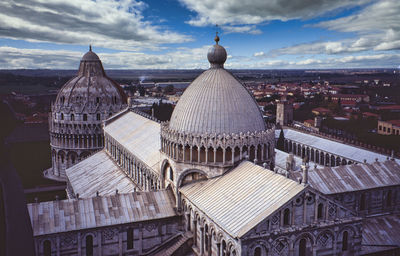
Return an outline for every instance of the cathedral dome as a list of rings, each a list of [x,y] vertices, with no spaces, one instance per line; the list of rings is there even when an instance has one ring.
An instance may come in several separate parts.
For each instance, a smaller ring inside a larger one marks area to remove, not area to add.
[[[253,132],[266,130],[266,126],[261,112],[254,98],[242,84],[229,72],[222,67],[226,59],[226,51],[223,46],[218,45],[219,38],[216,36],[216,44],[210,48],[207,55],[211,68],[204,72],[191,83],[178,102],[172,114],[169,126],[170,129],[181,133],[194,134],[221,134],[225,134]]]

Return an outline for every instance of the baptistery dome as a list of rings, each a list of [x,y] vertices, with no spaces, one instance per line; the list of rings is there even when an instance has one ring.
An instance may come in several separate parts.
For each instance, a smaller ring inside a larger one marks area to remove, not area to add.
[[[121,87],[114,81],[106,76],[100,58],[94,53],[91,48],[81,59],[78,74],[67,82],[60,90],[55,101],[52,105],[52,109],[49,120],[50,138],[50,142],[52,150],[52,167],[44,172],[45,176],[52,179],[59,180],[65,180],[65,169],[71,166],[104,146],[104,136],[101,122],[116,113],[127,107],[127,98]]]
[[[169,128],[178,132],[185,133],[201,134],[208,133],[225,134],[253,132],[266,130],[266,126],[261,112],[256,102],[253,97],[249,92],[231,73],[222,67],[227,57],[226,51],[216,40],[217,44],[211,47],[207,56],[210,63],[210,68],[195,79],[185,91],[176,106],[171,117]]]

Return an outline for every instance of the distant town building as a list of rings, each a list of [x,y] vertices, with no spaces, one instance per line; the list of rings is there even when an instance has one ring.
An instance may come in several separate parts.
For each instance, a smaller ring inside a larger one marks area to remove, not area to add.
[[[400,120],[395,120],[383,121],[379,120],[378,123],[378,134],[387,135],[400,135]]]
[[[312,113],[318,116],[326,116],[331,114],[332,113],[331,110],[327,109],[328,108],[319,107],[317,108],[312,109]]]
[[[278,101],[277,105],[276,124],[278,124],[282,126],[291,124],[293,121],[293,104],[290,102],[286,100],[283,100],[279,102]]]

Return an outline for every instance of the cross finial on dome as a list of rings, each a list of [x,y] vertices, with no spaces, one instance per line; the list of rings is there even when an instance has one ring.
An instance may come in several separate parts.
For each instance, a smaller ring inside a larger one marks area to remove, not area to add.
[[[216,24],[216,35],[214,39],[217,45],[219,44],[217,43],[221,40],[220,39],[218,35],[218,24]]]
[[[90,53],[92,51],[92,47],[90,43],[89,48]]]

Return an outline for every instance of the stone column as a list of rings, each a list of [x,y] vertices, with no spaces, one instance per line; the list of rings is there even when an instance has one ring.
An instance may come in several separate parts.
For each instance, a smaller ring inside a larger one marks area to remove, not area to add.
[[[214,165],[216,162],[216,155],[217,149],[216,148],[212,149],[214,150]]]
[[[200,151],[202,149],[197,146],[197,148],[198,152],[197,150],[198,156],[197,155],[198,159],[198,163],[202,162],[200,160],[200,154],[201,156]]]
[[[207,165],[208,162],[208,147],[206,147],[205,150],[205,161]]]
[[[193,160],[192,156],[193,154],[193,146],[190,146],[190,160],[191,164]]]

